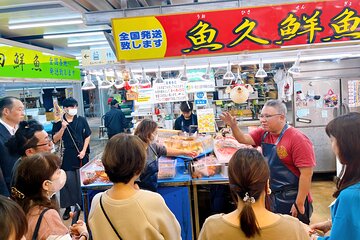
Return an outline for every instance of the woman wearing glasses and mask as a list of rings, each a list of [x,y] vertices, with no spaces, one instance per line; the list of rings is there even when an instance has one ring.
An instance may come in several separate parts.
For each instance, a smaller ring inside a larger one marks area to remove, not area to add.
[[[56,199],[51,197],[57,192],[61,190],[65,184],[66,180],[66,175],[64,170],[60,169],[60,160],[58,156],[50,153],[39,153],[28,157],[24,158],[19,165],[17,171],[17,175],[14,186],[11,190],[11,197],[21,206],[25,213],[28,223],[28,230],[25,236],[28,239],[38,239],[42,240],[49,239],[79,239],[84,240],[88,239],[88,232],[86,226],[83,221],[79,221],[71,226],[69,230],[63,223],[59,214],[59,208]]]
[[[248,134],[243,133],[238,126],[235,117],[231,116],[228,112],[224,112],[220,117],[225,123],[231,127],[234,136],[238,142],[254,146],[261,146],[263,154],[267,160],[270,168],[270,187],[272,191],[271,198],[271,208],[275,213],[290,214],[308,225],[312,211],[312,201],[310,193],[311,182],[314,166],[315,168],[315,156],[312,143],[306,136],[297,129],[288,125],[286,121],[286,114],[287,110],[285,104],[278,100],[268,100],[265,104],[259,116],[261,126]]]
[[[42,152],[51,152],[53,149],[53,144],[48,135],[41,124],[35,120],[30,120],[28,121],[24,121],[20,122],[19,127],[16,132],[9,140],[6,144],[11,154],[16,154],[20,156],[14,165],[11,176],[11,180],[10,185],[12,186],[14,185],[14,181],[16,177],[17,168],[23,158]]]

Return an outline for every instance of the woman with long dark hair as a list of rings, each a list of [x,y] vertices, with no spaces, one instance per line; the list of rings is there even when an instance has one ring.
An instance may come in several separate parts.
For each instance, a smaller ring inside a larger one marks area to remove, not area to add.
[[[261,153],[254,149],[239,149],[230,160],[228,170],[230,190],[234,199],[237,204],[237,209],[229,214],[217,214],[209,217],[205,222],[199,236],[199,240],[226,239],[234,239],[239,240],[243,239],[270,240],[298,240],[309,239],[309,236],[302,223],[297,219],[288,215],[275,214],[266,209],[265,204],[266,195],[272,194],[269,185],[269,168],[264,158]]]
[[[320,230],[325,233],[331,229],[330,236],[324,237],[312,236],[312,239],[322,240],[343,239],[360,239],[360,223],[359,219],[360,213],[360,136],[360,113],[356,112],[351,112],[351,113],[337,117],[328,123],[325,130],[330,139],[333,151],[339,160],[343,167],[336,185],[337,188],[333,195],[336,199],[331,206],[331,220],[311,225],[310,227],[314,230]]]

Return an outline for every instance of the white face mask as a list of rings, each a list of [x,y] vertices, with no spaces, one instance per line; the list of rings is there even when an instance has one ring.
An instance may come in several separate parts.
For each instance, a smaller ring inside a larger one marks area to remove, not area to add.
[[[68,109],[68,111],[67,111],[69,115],[74,116],[77,114],[77,109],[76,108],[74,109]]]
[[[66,174],[64,170],[60,169],[60,175],[56,180],[50,181],[52,180],[47,180],[51,185],[49,190],[47,191],[50,193],[48,197],[49,197],[49,199],[57,192],[61,190],[64,186],[66,182],[67,176],[66,178]]]

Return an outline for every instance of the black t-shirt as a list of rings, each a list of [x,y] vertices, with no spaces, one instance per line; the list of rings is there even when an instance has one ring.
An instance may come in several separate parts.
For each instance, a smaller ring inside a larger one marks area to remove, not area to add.
[[[184,132],[190,132],[190,125],[197,125],[197,115],[193,114],[192,113],[190,119],[186,120],[183,115],[182,115],[175,120],[175,125],[174,129],[176,130],[180,130]],[[193,133],[197,131],[197,126],[196,128],[192,127],[191,129],[191,133]]]
[[[66,171],[70,171],[79,168],[88,162],[88,156],[86,156],[80,161],[78,157],[78,152],[75,146],[74,140],[79,150],[80,152],[83,148],[85,139],[91,135],[91,131],[89,126],[85,118],[81,116],[74,116],[73,121],[68,124],[68,128],[70,130],[65,129],[63,136],[62,136],[64,151],[63,159],[61,168]],[[62,125],[60,121],[53,124],[52,133],[54,135],[60,130]],[[90,148],[88,146],[87,151],[88,154],[90,152]],[[73,137],[74,141],[72,139],[69,133],[70,132]],[[63,120],[66,120],[65,115]]]

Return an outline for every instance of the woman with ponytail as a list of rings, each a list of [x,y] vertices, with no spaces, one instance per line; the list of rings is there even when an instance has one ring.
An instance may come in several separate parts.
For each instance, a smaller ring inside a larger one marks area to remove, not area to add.
[[[242,240],[240,239],[270,240],[274,239],[279,240],[289,240],[287,239],[298,240],[309,239],[309,235],[304,226],[299,220],[291,216],[272,213],[266,207],[266,196],[271,193],[269,186],[269,168],[261,153],[254,149],[239,149],[233,156],[230,161],[228,171],[230,188],[232,196],[237,204],[237,209],[227,214],[217,214],[209,217],[205,222],[199,236],[199,240],[224,239],[232,240],[230,239]]]

